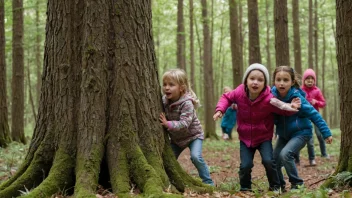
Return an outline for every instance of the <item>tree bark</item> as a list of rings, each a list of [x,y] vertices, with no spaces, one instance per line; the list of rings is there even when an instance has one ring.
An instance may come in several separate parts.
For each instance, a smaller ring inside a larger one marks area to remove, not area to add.
[[[260,43],[259,34],[258,14],[258,4],[257,0],[247,0],[248,8],[248,33],[249,47],[248,45],[249,53],[249,65],[253,63],[261,63]]]
[[[203,56],[204,78],[204,87],[206,91],[204,91],[204,104],[205,114],[204,112],[205,120],[204,118],[205,125],[204,129],[206,138],[213,138],[217,139],[218,138],[215,131],[215,123],[212,117],[215,108],[214,101],[214,88],[213,71],[211,59],[212,54],[211,51],[211,41],[209,29],[209,21],[207,9],[207,0],[201,0],[202,8],[203,30],[203,46],[204,52]]]
[[[36,69],[36,74],[37,78],[36,85],[36,106],[39,106],[40,91],[41,85],[41,72],[42,68],[41,57],[41,40],[40,27],[39,29],[40,23],[39,8],[40,8],[39,4],[40,0],[36,0],[36,10],[35,8],[36,16],[35,18],[36,22],[36,44],[35,51]]]
[[[350,124],[352,121],[352,117],[351,113],[352,105],[350,101],[352,100],[352,95],[350,94],[352,90],[351,86],[352,80],[350,77],[352,74],[352,28],[351,30],[352,22],[352,17],[350,13],[350,9],[352,6],[352,2],[347,0],[336,0],[336,30],[337,52],[338,69],[339,79],[339,94],[341,97],[340,105],[341,115],[341,134],[340,157],[334,175],[335,175],[344,171],[350,171],[352,168],[351,160],[352,156],[352,147],[351,140],[352,130]],[[336,181],[334,177],[330,177],[323,185],[329,187],[334,185]]]
[[[11,142],[10,133],[8,122],[8,114],[7,101],[6,72],[6,68],[5,47],[5,35],[4,10],[5,12],[4,5],[4,0],[0,0],[0,147],[5,148]]]
[[[185,52],[186,46],[185,33],[184,19],[183,12],[183,0],[178,0],[177,13],[177,66],[182,69],[186,71],[186,56]]]
[[[144,194],[140,196],[163,196],[163,189],[168,187],[170,182],[180,191],[184,191],[186,187],[201,192],[210,192],[212,188],[193,178],[183,171],[173,154],[167,136],[159,123],[158,118],[162,110],[160,89],[152,33],[151,16],[151,1],[122,1],[104,0],[100,1],[88,0],[70,1],[66,2],[53,0],[49,0],[45,44],[43,78],[38,118],[29,150],[22,166],[11,179],[0,185],[0,197],[19,196],[19,190],[33,189],[26,197],[49,197],[60,190],[73,189],[74,197],[95,197],[98,184],[110,189],[120,197],[129,196],[132,182]]]
[[[314,68],[316,75],[316,85],[319,86],[320,86],[319,77],[319,72],[320,74],[318,60],[319,55],[318,44],[318,14],[317,12],[318,8],[317,4],[317,0],[315,0],[314,5],[314,56],[315,60],[314,61]]]
[[[266,20],[266,49],[267,63],[266,65],[268,69],[269,74],[271,75],[272,73],[271,53],[270,50],[271,49],[270,46],[270,27],[272,24],[270,23],[269,14],[269,1],[267,0],[265,0]]]
[[[12,46],[13,50],[12,59],[13,60],[12,67],[12,81],[11,85],[12,93],[11,124],[12,140],[26,144],[26,140],[24,134],[24,60],[23,37],[23,0],[13,0],[13,35],[13,42]]]
[[[229,0],[229,5],[230,23],[229,27],[230,25],[231,53],[232,61],[233,81],[233,86],[234,88],[241,84],[242,78],[241,79],[242,73],[242,66],[243,68],[241,45],[240,36],[239,19],[237,11],[238,7],[236,1],[238,0]]]
[[[288,29],[287,8],[287,0],[275,0],[274,7],[274,14],[275,36],[275,40],[276,62],[276,66],[281,66],[283,65],[290,66],[289,55],[289,48],[288,33]]]
[[[294,67],[296,71],[298,74],[302,74],[301,52],[301,47],[300,32],[299,13],[299,0],[292,0],[292,15],[293,23],[294,47]]]

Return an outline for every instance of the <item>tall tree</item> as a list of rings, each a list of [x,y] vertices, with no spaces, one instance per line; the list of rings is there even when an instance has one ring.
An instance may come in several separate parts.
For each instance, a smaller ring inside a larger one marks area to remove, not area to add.
[[[214,99],[214,85],[212,63],[211,58],[212,54],[211,49],[211,41],[209,29],[209,21],[207,9],[207,0],[201,0],[202,8],[203,31],[203,47],[204,51],[203,55],[204,79],[204,89],[207,91],[204,91],[204,105],[205,113],[204,111],[205,120],[204,118],[205,126],[204,124],[205,137],[218,138],[215,131],[215,123],[212,117],[215,108]]]
[[[235,2],[239,0],[229,0],[229,5],[230,23],[229,27],[230,25],[231,53],[232,62],[233,80],[233,87],[237,87],[242,82],[241,78],[243,71],[242,53],[241,46],[240,36],[239,19],[237,9],[238,9],[237,2]]]
[[[4,10],[4,0],[0,0],[0,147],[7,147],[8,143],[11,141],[9,128],[8,121],[7,96],[6,77],[6,69],[5,48],[5,35]]]
[[[183,0],[178,0],[177,9],[178,7],[177,14],[177,66],[182,69],[185,70],[186,70],[186,56],[185,49],[186,45],[185,34],[184,17],[183,12]]]
[[[249,47],[248,45],[249,53],[249,63],[247,64],[257,63],[261,63],[260,43],[259,34],[258,14],[258,4],[257,0],[247,0],[248,10],[248,33]]]
[[[315,71],[317,77],[316,82],[317,86],[318,84],[320,79],[319,78],[319,73],[318,56],[319,58],[318,49],[318,25],[319,27],[318,20],[318,5],[317,0],[315,0],[314,3],[314,24],[313,22],[314,30],[314,63],[314,67],[313,67]]]
[[[326,46],[325,29],[325,25],[323,25],[322,35],[323,37],[323,46],[322,53],[323,51],[322,58],[322,66],[321,64],[322,72],[321,85],[323,93],[327,94],[327,91],[325,87],[325,75],[326,69],[325,71],[326,65]],[[327,108],[326,106],[323,110],[322,114],[324,119],[327,120]],[[325,98],[327,98],[327,95],[325,95]]]
[[[194,42],[194,29],[193,25],[194,19],[194,9],[193,0],[189,0],[189,16],[190,24],[189,22],[190,32],[190,74],[191,86],[194,92],[196,93],[197,89],[196,91],[195,70],[195,59]]]
[[[269,19],[269,1],[267,0],[265,0],[265,10],[266,16],[265,14],[266,20],[266,47],[267,63],[266,63],[268,70],[269,74],[272,74],[271,58],[270,43],[270,27],[272,24]]]
[[[309,14],[308,35],[308,67],[312,69],[313,69],[313,36],[313,4],[312,0],[309,0],[309,6],[308,10]]]
[[[292,0],[292,14],[293,26],[293,30],[294,42],[293,40],[294,46],[294,67],[297,73],[302,74],[301,52],[301,46],[300,33],[299,14],[299,0]]]
[[[12,33],[13,31],[12,47],[13,51],[12,56],[12,80],[11,87],[12,91],[11,120],[12,120],[11,124],[12,140],[19,142],[26,143],[26,139],[24,135],[24,60],[23,37],[23,0],[13,0],[12,9],[13,7],[13,22]]]
[[[289,50],[288,29],[287,8],[287,0],[275,0],[274,5],[274,16],[275,36],[275,40],[276,62],[276,66],[278,66],[285,65],[290,66],[289,55]]]
[[[352,108],[352,103],[350,102],[352,99],[352,94],[351,96],[352,88],[351,86],[352,80],[352,16],[350,13],[350,9],[352,6],[352,1],[346,0],[336,0],[336,30],[337,52],[337,57],[339,80],[339,88],[338,88],[341,102],[340,100],[341,119],[340,124],[341,134],[340,157],[334,175],[346,171],[350,172],[352,169],[351,159],[352,155],[352,144],[351,140],[352,132],[352,128],[350,127],[352,120],[352,116],[350,112]],[[324,184],[324,186],[330,187],[334,185],[336,181],[335,181],[334,177],[330,177]]]
[[[151,0],[139,1],[90,0],[80,1],[64,1],[48,0],[43,77],[39,111],[32,141],[23,165],[14,176],[0,185],[0,197],[16,197],[24,188],[31,189],[28,197],[49,197],[60,189],[74,189],[74,197],[95,197],[97,184],[111,186],[113,192],[121,196],[129,196],[132,182],[146,196],[162,196],[163,190],[171,183],[180,191],[184,191],[186,187],[200,191],[207,191],[209,187],[194,179],[182,170],[172,152],[169,141],[157,119],[162,111],[160,89],[152,33],[151,16]]]
[[[40,91],[41,83],[41,70],[42,66],[41,59],[41,41],[40,22],[40,15],[39,11],[40,7],[40,0],[36,0],[35,9],[36,14],[35,17],[36,35],[35,57],[36,67],[36,75],[37,79],[36,86],[36,94],[37,98],[36,103],[37,107],[39,104]]]

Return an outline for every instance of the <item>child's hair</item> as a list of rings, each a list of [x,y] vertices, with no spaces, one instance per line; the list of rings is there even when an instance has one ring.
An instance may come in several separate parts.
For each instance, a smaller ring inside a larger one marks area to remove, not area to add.
[[[182,69],[181,69],[175,68],[177,69],[170,69],[163,74],[162,79],[163,81],[165,78],[169,78],[173,80],[181,86],[185,86],[184,87],[186,91],[185,93],[189,93],[190,95],[193,99],[193,103],[195,107],[196,108],[200,106],[200,102],[198,98],[191,88],[190,84],[188,80],[186,72]]]
[[[293,82],[293,86],[296,88],[300,88],[300,84],[299,75],[294,69],[288,66],[279,66],[278,68],[277,66],[273,74],[273,85],[275,85],[275,78],[277,73],[283,71],[289,73],[290,77],[291,75],[291,79]]]

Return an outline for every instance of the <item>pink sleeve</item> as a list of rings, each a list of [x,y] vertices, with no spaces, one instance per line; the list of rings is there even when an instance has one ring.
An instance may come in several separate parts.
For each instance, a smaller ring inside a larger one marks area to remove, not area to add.
[[[236,89],[222,95],[219,100],[216,106],[216,108],[215,112],[220,111],[224,114],[226,112],[227,108],[231,106],[231,104],[235,102],[238,94],[242,86],[241,85],[236,88]]]
[[[326,106],[326,102],[324,97],[321,91],[320,90],[319,88],[316,100],[317,102],[317,106],[320,108],[324,108]]]

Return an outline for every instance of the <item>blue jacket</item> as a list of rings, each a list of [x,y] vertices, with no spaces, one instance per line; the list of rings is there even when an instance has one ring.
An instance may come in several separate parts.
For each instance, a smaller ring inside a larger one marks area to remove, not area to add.
[[[307,136],[312,137],[312,126],[311,122],[313,122],[319,129],[324,139],[331,136],[331,132],[325,121],[319,113],[305,98],[305,93],[301,89],[292,87],[284,98],[280,97],[279,93],[275,86],[272,89],[272,94],[280,100],[290,104],[293,98],[299,97],[301,101],[301,107],[298,113],[290,116],[286,116],[276,115],[275,126],[276,124],[276,134],[285,139],[288,140],[296,136]]]
[[[231,129],[231,131],[236,124],[236,117],[237,111],[230,106],[226,111],[222,119],[221,123],[221,127],[229,129]]]

